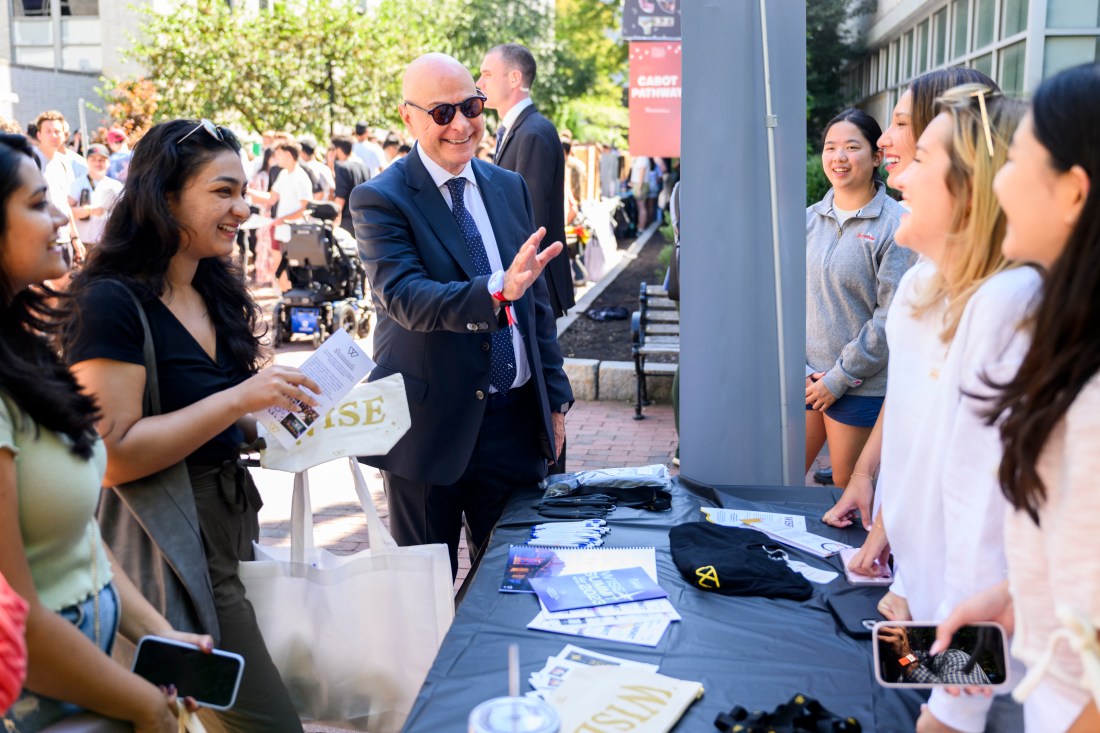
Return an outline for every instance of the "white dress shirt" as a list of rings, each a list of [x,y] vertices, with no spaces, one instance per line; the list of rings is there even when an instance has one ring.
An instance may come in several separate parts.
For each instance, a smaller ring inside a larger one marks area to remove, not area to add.
[[[459,176],[467,181],[464,187],[463,203],[475,222],[483,241],[492,274],[490,281],[489,294],[500,289],[499,285],[494,289],[491,284],[502,282],[504,270],[500,253],[493,229],[472,169],[472,163],[468,162],[460,174],[455,176],[437,164],[417,146],[418,154],[448,207],[453,209],[450,191],[446,185],[447,181]],[[512,329],[512,343],[516,361],[516,375],[511,388],[525,384],[532,375],[517,322]]]
[[[527,97],[514,105],[504,116],[500,123],[505,129],[505,134],[500,142],[501,148],[508,138],[517,119],[522,111],[533,104],[532,98]]]

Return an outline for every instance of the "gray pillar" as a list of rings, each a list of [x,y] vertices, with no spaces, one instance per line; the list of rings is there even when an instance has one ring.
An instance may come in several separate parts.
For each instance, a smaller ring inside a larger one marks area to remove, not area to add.
[[[805,0],[766,0],[772,102],[775,119],[775,166],[778,191],[779,265],[782,294],[784,361],[781,365],[766,121],[761,22],[758,0],[691,0],[682,6],[683,59],[681,276],[682,280],[681,427],[681,471],[685,478],[717,486],[775,485],[803,483],[804,451],[805,307]],[[781,409],[781,381],[786,385],[787,409]]]

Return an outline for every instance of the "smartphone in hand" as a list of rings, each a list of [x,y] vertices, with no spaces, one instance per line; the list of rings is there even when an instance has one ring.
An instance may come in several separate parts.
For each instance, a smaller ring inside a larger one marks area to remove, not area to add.
[[[850,548],[840,550],[840,556],[844,569],[845,575],[849,583],[853,585],[890,585],[893,581],[892,571],[888,565],[881,567],[882,574],[878,576],[868,576],[853,572],[849,567],[853,557],[859,552],[858,548]]]
[[[889,687],[930,688],[942,686],[1000,688],[1009,683],[1007,635],[998,623],[983,623],[964,626],[955,633],[948,648],[933,657],[927,653],[936,637],[937,623],[925,621],[880,621],[872,629],[875,674],[879,684]]]
[[[238,654],[215,649],[212,653],[205,653],[198,646],[158,636],[145,636],[138,643],[132,670],[137,675],[158,686],[175,685],[180,697],[193,697],[201,706],[221,710],[230,709],[235,702],[244,666],[244,659]]]

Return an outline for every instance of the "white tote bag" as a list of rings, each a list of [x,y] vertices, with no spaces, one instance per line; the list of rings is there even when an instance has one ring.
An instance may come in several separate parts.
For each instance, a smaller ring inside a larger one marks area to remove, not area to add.
[[[315,546],[307,472],[295,473],[290,549],[255,545],[256,561],[240,563],[240,574],[268,648],[302,719],[336,723],[375,733],[396,733],[402,726],[454,615],[452,579],[447,547],[443,544],[399,548],[378,516],[357,461],[347,458],[357,493],[367,519],[370,548],[351,555],[337,555]]]

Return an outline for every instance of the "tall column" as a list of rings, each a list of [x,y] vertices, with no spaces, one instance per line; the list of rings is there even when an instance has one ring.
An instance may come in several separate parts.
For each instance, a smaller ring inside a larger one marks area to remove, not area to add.
[[[716,486],[802,484],[804,457],[806,83],[805,0],[767,0],[766,5],[778,208],[778,258],[774,255],[771,190],[760,7],[758,0],[694,0],[682,4],[683,66],[681,224],[681,470],[684,477]]]

